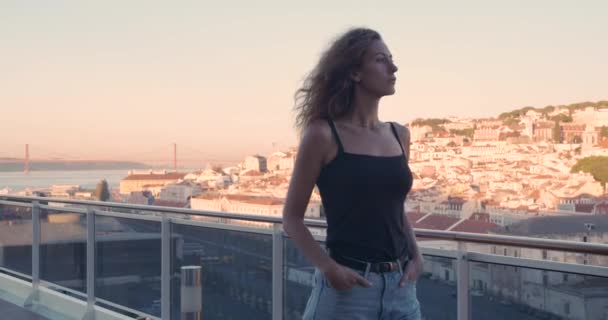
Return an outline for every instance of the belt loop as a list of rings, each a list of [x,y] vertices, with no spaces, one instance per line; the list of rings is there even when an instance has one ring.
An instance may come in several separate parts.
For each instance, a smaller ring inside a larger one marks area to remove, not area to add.
[[[366,280],[370,271],[371,265],[372,264],[368,262],[367,261],[366,266],[365,272],[363,277],[364,277]]]
[[[402,276],[403,275],[403,271],[400,259],[397,259],[397,263],[400,275]]]

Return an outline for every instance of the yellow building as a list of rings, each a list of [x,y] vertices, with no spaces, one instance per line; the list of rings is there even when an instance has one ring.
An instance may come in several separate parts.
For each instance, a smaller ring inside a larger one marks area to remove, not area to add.
[[[285,199],[266,196],[257,196],[237,194],[228,194],[224,195],[216,194],[204,194],[197,197],[191,198],[191,208],[195,210],[235,213],[274,217],[282,217]],[[268,228],[273,227],[269,223],[246,221],[232,221],[228,222],[226,219],[210,218],[200,217],[204,220],[225,223],[229,223]],[[305,218],[320,218],[321,203],[317,201],[310,201],[307,207],[305,214]]]
[[[137,191],[141,191],[146,190],[150,186],[163,186],[169,183],[174,183],[182,179],[186,176],[186,173],[171,172],[169,173],[166,172],[158,173],[151,172],[146,174],[130,174],[126,177],[121,180],[120,185],[120,193],[128,195],[132,192]]]

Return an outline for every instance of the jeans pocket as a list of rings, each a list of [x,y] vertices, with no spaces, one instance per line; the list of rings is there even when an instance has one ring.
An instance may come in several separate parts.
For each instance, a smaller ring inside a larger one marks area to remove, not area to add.
[[[320,273],[320,275],[319,280],[321,284],[324,288],[327,288],[338,291],[340,290],[335,289],[331,284],[329,280],[325,275],[326,274]]]

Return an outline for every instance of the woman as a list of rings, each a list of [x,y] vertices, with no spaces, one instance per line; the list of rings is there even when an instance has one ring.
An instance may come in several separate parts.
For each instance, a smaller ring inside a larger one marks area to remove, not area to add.
[[[367,29],[353,29],[338,38],[323,55],[316,67],[296,94],[297,125],[301,131],[302,137],[283,213],[284,229],[302,253],[316,268],[312,292],[305,310],[304,319],[421,319],[420,310],[416,296],[415,281],[422,271],[422,257],[416,244],[415,237],[404,212],[404,200],[412,185],[412,174],[408,166],[410,134],[406,127],[378,120],[378,107],[381,97],[394,94],[397,68],[387,47],[378,32]],[[315,184],[318,186],[327,218],[327,252],[320,247],[303,223],[305,210]]]

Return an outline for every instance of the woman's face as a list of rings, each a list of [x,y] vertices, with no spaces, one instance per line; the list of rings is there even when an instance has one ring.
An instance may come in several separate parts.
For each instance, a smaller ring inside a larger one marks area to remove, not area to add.
[[[395,93],[395,84],[396,80],[395,73],[399,68],[393,63],[392,56],[385,43],[381,40],[377,40],[372,43],[364,55],[361,67],[357,71],[353,77],[356,83],[358,88],[378,97],[387,95],[391,95]]]

